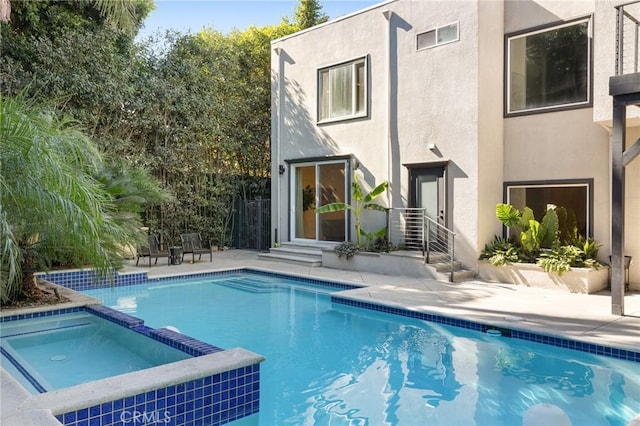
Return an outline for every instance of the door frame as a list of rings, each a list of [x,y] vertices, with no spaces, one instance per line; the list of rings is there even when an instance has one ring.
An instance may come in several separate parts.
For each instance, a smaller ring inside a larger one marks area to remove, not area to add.
[[[317,242],[324,241],[319,239],[320,234],[319,230],[320,222],[318,219],[318,214],[316,214],[315,227],[315,238],[296,238],[296,168],[303,167],[314,166],[316,183],[315,204],[317,205],[319,199],[318,182],[318,166],[329,164],[333,164],[344,163],[345,177],[344,187],[345,195],[345,203],[350,204],[351,200],[351,195],[350,191],[351,185],[352,163],[353,158],[350,154],[346,156],[322,157],[317,157],[292,160],[286,160],[289,172],[288,205],[288,216],[289,224],[288,229],[289,237],[289,241],[296,242]],[[344,212],[345,238],[347,241],[350,237],[350,217],[348,210]]]
[[[438,183],[438,190],[439,206],[438,218],[431,218],[435,220],[441,219],[441,225],[448,227],[449,223],[448,204],[449,195],[448,172],[449,161],[439,161],[437,162],[415,163],[403,164],[408,170],[408,177],[409,183],[408,188],[409,192],[408,203],[408,208],[413,208],[417,207],[417,197],[416,178],[421,175],[430,174],[436,174],[441,177],[442,187]],[[431,173],[424,173],[428,171],[434,171]]]

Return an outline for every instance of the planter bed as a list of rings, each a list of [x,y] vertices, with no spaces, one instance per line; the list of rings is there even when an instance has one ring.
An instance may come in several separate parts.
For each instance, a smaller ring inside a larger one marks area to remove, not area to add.
[[[546,272],[536,264],[517,263],[501,266],[494,266],[486,262],[479,262],[479,275],[482,279],[493,282],[499,282],[565,291],[575,293],[595,293],[608,288],[608,266],[604,266],[599,269],[583,268],[575,268],[561,275]]]

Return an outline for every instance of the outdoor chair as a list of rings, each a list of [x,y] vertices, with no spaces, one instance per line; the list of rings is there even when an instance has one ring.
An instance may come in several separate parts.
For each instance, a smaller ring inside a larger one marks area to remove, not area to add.
[[[149,235],[148,238],[148,246],[139,247],[137,251],[137,255],[136,266],[138,266],[139,259],[142,257],[149,257],[149,265],[151,268],[151,262],[152,258],[155,258],[155,264],[157,264],[158,258],[166,257],[169,265],[171,255],[169,250],[162,250],[158,238],[154,235]]]
[[[202,254],[209,254],[210,258],[210,261],[212,261],[212,252],[211,243],[208,241],[204,241],[199,233],[189,233],[185,234],[180,234],[183,249],[182,256],[183,261],[185,254],[192,253],[192,263],[196,262],[195,261],[195,255],[198,254],[199,256],[198,260],[202,260],[201,259]]]

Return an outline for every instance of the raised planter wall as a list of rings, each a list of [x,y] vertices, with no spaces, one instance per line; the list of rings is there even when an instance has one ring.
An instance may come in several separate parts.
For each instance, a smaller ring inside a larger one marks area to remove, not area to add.
[[[593,293],[601,291],[608,287],[608,265],[599,269],[583,268],[572,268],[572,270],[561,274],[545,272],[541,267],[534,264],[522,263],[516,263],[497,267],[485,262],[479,262],[478,269],[479,277],[487,281],[499,282],[565,291],[575,293]]]
[[[391,253],[381,253],[363,252],[357,253],[348,260],[344,254],[341,258],[331,249],[322,250],[322,266],[335,269],[355,271],[362,271],[387,275],[434,278],[428,269],[424,267],[422,258],[411,257],[395,255]]]

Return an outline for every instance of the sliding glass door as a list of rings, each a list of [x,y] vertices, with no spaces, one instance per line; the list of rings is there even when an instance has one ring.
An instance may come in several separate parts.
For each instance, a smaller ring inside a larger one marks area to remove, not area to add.
[[[315,208],[329,203],[340,202],[346,203],[347,185],[347,160],[331,161],[332,162],[292,164],[292,193],[290,198],[291,222],[291,234],[293,240],[344,241],[346,237],[347,221],[345,211],[320,214],[315,213]]]

